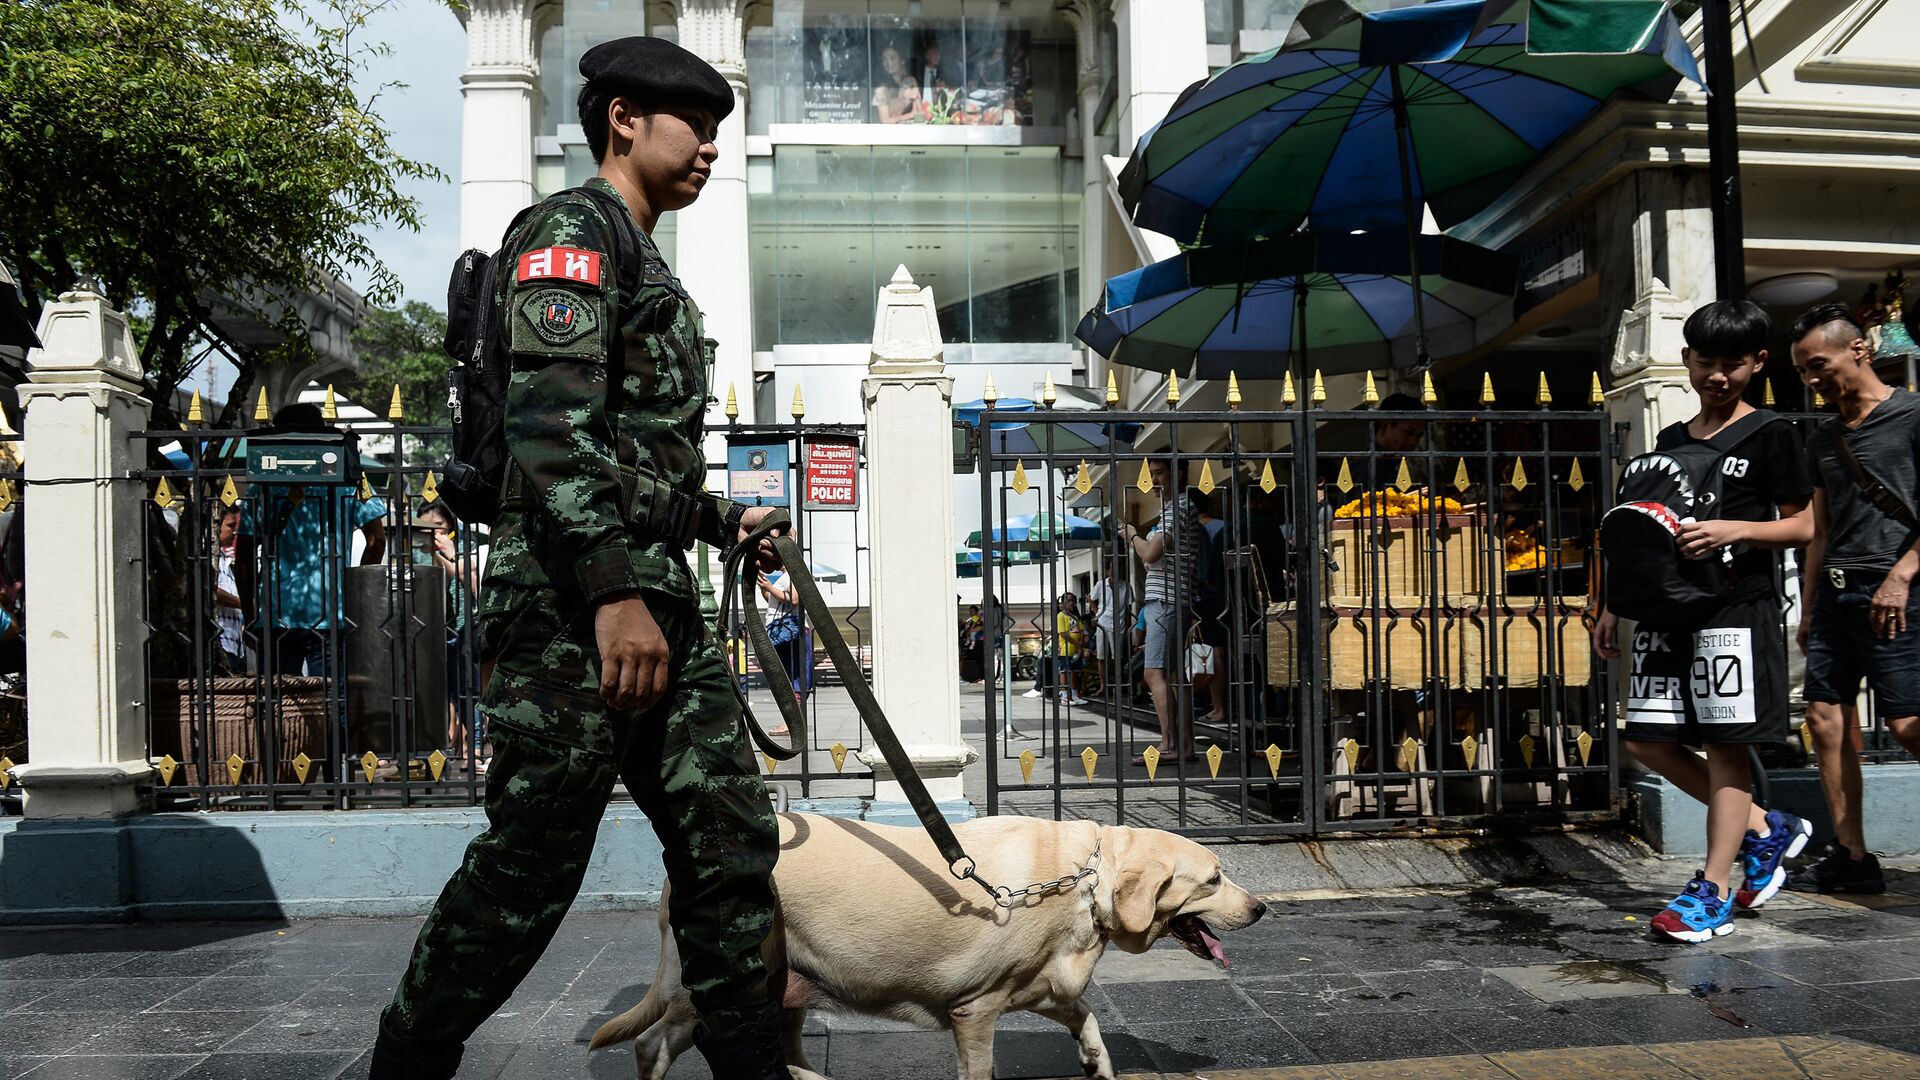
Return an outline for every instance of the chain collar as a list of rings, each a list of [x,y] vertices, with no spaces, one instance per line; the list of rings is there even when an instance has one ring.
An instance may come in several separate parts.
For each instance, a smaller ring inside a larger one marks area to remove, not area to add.
[[[997,907],[1010,910],[1016,898],[1038,895],[1075,888],[1083,881],[1097,878],[1101,854],[1101,839],[1096,832],[1096,843],[1087,864],[1072,874],[1048,881],[1038,882],[1016,890],[1001,886],[994,886],[990,890]]]

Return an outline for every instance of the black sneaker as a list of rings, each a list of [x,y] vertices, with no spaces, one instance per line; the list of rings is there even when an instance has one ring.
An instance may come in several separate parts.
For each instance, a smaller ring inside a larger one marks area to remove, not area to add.
[[[1885,882],[1876,856],[1868,851],[1860,861],[1853,859],[1848,848],[1836,842],[1830,842],[1821,859],[1794,875],[1794,884],[1821,894],[1840,892],[1875,894],[1885,891]]]

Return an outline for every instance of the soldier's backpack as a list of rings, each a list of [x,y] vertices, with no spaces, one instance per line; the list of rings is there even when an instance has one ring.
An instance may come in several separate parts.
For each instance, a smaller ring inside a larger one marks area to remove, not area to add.
[[[1618,616],[1678,630],[1698,629],[1726,603],[1733,580],[1728,568],[1735,553],[1732,547],[1701,559],[1682,557],[1677,540],[1682,524],[1720,517],[1723,483],[1730,470],[1743,469],[1748,459],[1731,456],[1745,441],[1783,417],[1767,410],[1755,410],[1707,441],[1690,440],[1673,448],[1645,453],[1629,461],[1621,476],[1614,505],[1602,519],[1599,540],[1607,565],[1605,596],[1608,609]]]
[[[498,514],[509,457],[504,428],[509,372],[508,358],[499,338],[498,287],[495,255],[471,248],[455,260],[448,285],[446,338],[443,347],[452,363],[448,373],[448,405],[451,421],[451,452],[443,467],[444,479],[438,488],[447,505],[462,521],[492,526]],[[614,196],[586,185],[556,194],[582,193],[594,203],[615,243],[615,280],[622,296],[631,298],[642,260],[634,239],[635,229],[624,208]],[[517,214],[503,235],[502,246],[509,244],[537,203]],[[609,386],[619,387],[619,373],[610,373]]]

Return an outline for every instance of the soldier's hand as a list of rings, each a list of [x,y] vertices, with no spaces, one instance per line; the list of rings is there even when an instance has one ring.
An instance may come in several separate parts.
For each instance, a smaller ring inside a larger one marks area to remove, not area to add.
[[[635,595],[601,604],[595,614],[595,633],[601,661],[601,697],[613,708],[645,711],[660,700],[667,691],[670,655],[665,638],[642,598]]]
[[[746,510],[741,520],[740,532],[735,539],[736,544],[743,541],[753,531],[758,528],[768,514],[773,513],[773,507],[756,507]],[[780,570],[782,566],[778,554],[769,538],[760,542],[756,553],[760,569],[770,572]],[[789,530],[790,526],[781,526],[774,535],[783,535]]]

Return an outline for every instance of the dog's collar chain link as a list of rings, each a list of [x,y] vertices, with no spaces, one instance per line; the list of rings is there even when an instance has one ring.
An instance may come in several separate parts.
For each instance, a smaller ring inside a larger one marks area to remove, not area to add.
[[[1038,882],[1016,890],[992,885],[979,875],[973,866],[957,872],[956,876],[973,879],[986,888],[999,908],[1010,909],[1017,898],[1039,895],[1076,888],[1082,881],[1097,877],[1101,854],[1100,840],[1097,835],[1095,846],[1087,864],[1072,874],[1048,881]]]

